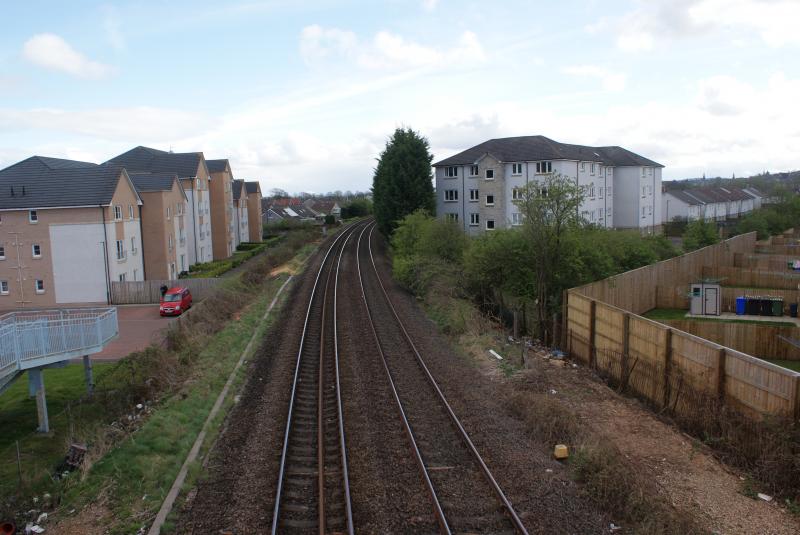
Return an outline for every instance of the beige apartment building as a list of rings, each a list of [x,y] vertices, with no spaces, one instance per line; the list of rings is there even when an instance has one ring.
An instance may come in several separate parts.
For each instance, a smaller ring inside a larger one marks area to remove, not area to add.
[[[132,174],[131,178],[143,202],[141,209],[144,261],[146,278],[158,280],[177,279],[180,272],[189,270],[186,225],[188,201],[177,175],[163,174]]]
[[[236,239],[237,234],[235,226],[233,191],[233,177],[228,159],[206,160],[211,179],[210,187],[211,207],[211,223],[213,239],[213,259],[217,260],[231,257],[239,243]]]
[[[258,181],[246,181],[244,188],[247,200],[247,213],[249,242],[261,242],[263,237],[262,204],[262,193]]]
[[[213,240],[212,236],[209,186],[211,179],[203,152],[177,153],[167,152],[147,147],[139,146],[104,163],[103,165],[117,165],[123,167],[130,173],[170,174],[177,175],[188,201],[188,210],[186,214],[187,262],[189,266],[196,263],[208,262],[213,259]]]
[[[234,226],[238,243],[249,242],[249,236],[248,207],[246,189],[244,180],[233,180],[233,186],[234,218]]]
[[[0,309],[42,308],[80,304],[104,304],[110,301],[110,281],[140,280],[144,279],[139,211],[142,201],[125,169],[117,166],[98,166],[92,163],[36,156],[0,170],[0,260]]]

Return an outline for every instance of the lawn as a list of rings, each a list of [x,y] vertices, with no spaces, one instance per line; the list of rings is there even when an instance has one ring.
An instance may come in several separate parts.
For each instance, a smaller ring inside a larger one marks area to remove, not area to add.
[[[775,364],[794,371],[800,372],[800,361],[794,360],[768,360],[768,362]]]
[[[663,309],[653,309],[644,314],[643,317],[657,321],[681,320],[707,322],[718,322],[738,324],[754,324],[766,326],[785,327],[796,327],[796,323],[781,321],[768,321],[729,319],[723,318],[705,317],[701,318],[695,317],[685,317],[688,311],[684,309],[673,309],[665,308]]]

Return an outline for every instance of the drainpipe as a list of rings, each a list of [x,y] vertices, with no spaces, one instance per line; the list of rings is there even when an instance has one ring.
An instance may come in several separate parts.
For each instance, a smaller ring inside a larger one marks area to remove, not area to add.
[[[138,206],[139,214],[140,238],[140,244],[142,263],[142,274],[143,280],[147,280],[146,277],[145,254],[144,247],[144,242],[143,237],[144,235],[143,230],[142,207],[141,205]]]
[[[462,223],[465,234],[468,230],[467,229],[466,217],[465,190],[466,185],[465,182],[466,175],[465,174],[465,170],[467,166],[462,167],[462,174],[461,178],[462,184],[461,192],[462,210]]]
[[[110,272],[108,264],[109,261],[107,247],[108,249],[108,239],[107,232],[104,209],[103,205],[99,205],[100,210],[101,208],[103,231],[104,231],[104,245],[103,249],[104,255],[104,268],[106,281],[107,293],[107,304],[111,304],[110,277]]]

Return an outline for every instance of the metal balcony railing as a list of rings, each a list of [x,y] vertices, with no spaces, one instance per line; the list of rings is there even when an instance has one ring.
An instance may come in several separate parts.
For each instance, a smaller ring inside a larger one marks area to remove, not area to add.
[[[116,307],[35,311],[18,311],[0,315],[0,384],[6,378],[21,371],[97,352],[118,334],[118,324]]]

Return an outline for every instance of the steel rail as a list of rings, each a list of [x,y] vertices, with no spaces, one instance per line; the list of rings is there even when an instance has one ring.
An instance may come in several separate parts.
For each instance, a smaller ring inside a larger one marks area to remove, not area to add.
[[[370,327],[380,357],[399,413],[415,459],[420,470],[433,503],[434,514],[440,527],[440,532],[444,535],[451,535],[451,530],[448,524],[442,507],[435,490],[428,471],[420,452],[410,424],[400,399],[374,324],[371,311],[366,296],[361,269],[360,254],[362,236],[369,226],[365,226],[360,232],[356,252],[357,268],[362,298],[366,309]]]
[[[520,534],[528,535],[527,530],[497,482],[447,400],[427,366],[397,312],[385,288],[377,268],[372,250],[371,242],[372,234],[375,228],[374,222],[371,226],[367,240],[370,259],[377,279],[386,302],[403,334],[414,354],[418,363],[434,389],[466,445],[479,465],[484,475],[494,490],[509,515],[514,527]]]
[[[344,230],[336,237],[326,252],[320,264],[308,303],[298,350],[289,405],[279,468],[278,483],[274,504],[271,534],[277,535],[279,527],[280,508],[285,475],[287,454],[292,422],[292,416],[294,408],[302,355],[309,323],[310,314],[321,276],[326,266],[327,261],[331,253],[342,238],[351,235],[360,224]],[[352,522],[349,527],[352,534]],[[349,494],[345,497],[349,500]]]

